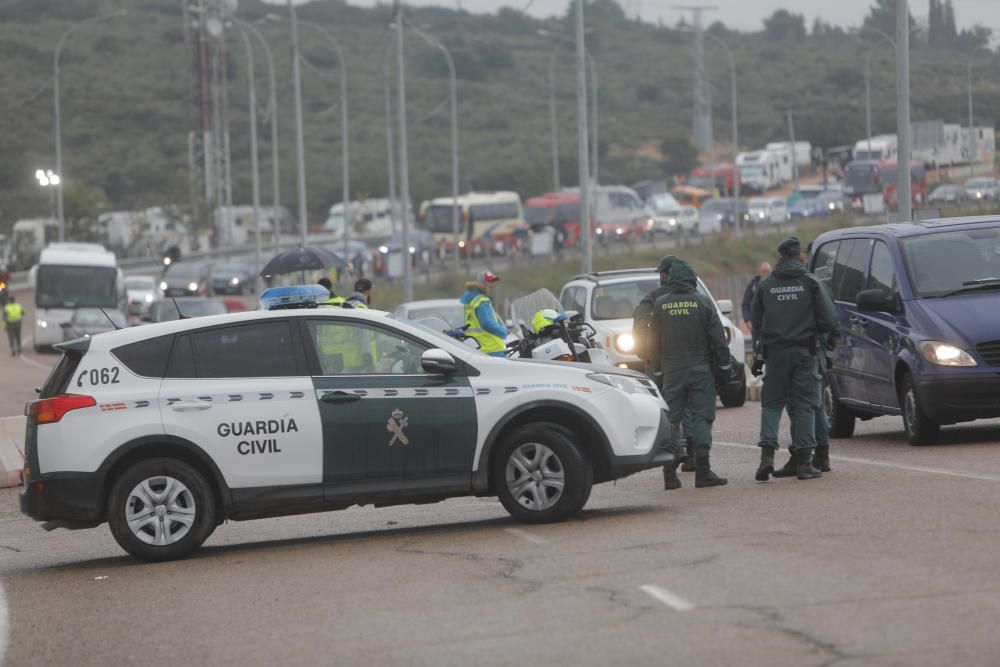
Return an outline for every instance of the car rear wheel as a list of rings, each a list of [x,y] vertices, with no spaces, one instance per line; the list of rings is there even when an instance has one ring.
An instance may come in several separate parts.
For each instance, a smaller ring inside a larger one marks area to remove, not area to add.
[[[107,512],[109,525],[114,538],[123,549],[135,557],[145,561],[168,561],[186,557],[201,545],[215,529],[216,508],[212,490],[203,476],[190,465],[176,459],[158,458],[136,463],[118,477],[110,493]]]
[[[503,440],[492,470],[494,488],[505,508],[514,518],[527,523],[544,523],[561,521],[578,512],[588,499],[593,482],[593,465],[583,453],[574,434],[553,424],[538,423],[521,426]]]
[[[905,433],[910,444],[916,446],[931,444],[937,440],[940,434],[940,426],[929,419],[920,406],[915,387],[911,374],[907,373],[903,378],[900,390],[900,397]]]
[[[829,424],[829,435],[833,438],[849,438],[853,436],[856,423],[856,417],[854,413],[837,399],[829,382],[823,382],[822,406]]]

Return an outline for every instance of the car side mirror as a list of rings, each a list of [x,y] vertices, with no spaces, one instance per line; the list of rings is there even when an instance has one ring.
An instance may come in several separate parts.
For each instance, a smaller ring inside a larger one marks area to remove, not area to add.
[[[722,299],[717,302],[719,308],[723,315],[729,317],[733,312],[733,304],[731,300],[727,299]]]
[[[857,294],[856,301],[857,309],[863,312],[892,312],[894,309],[894,303],[892,298],[886,295],[884,291],[880,289],[871,289],[861,291]]]
[[[423,352],[421,356],[421,366],[425,372],[433,374],[452,374],[457,372],[457,364],[454,358],[445,351],[437,348],[433,348]]]

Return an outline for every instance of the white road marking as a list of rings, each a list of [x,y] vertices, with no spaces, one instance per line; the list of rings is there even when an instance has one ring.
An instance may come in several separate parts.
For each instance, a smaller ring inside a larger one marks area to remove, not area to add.
[[[850,463],[908,471],[986,481],[1000,482],[1000,476],[987,474],[965,472],[933,467],[914,465],[860,458],[831,455],[831,460]],[[760,448],[756,445],[751,445],[740,443],[721,442],[715,441],[714,444],[731,447],[756,450]]]
[[[0,665],[4,663],[4,658],[8,643],[9,625],[9,621],[8,606],[3,587],[2,581],[0,581]]]
[[[679,612],[686,612],[695,609],[694,605],[688,601],[659,586],[646,584],[639,586],[639,589],[653,598]]]
[[[546,544],[550,541],[531,533],[526,530],[518,528],[508,528],[504,530],[509,533],[517,536],[531,543],[540,545],[542,544]]]

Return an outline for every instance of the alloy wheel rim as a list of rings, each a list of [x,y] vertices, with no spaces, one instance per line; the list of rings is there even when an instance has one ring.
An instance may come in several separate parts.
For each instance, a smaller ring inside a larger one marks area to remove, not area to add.
[[[196,505],[193,494],[185,484],[173,477],[162,475],[148,478],[136,485],[128,495],[125,508],[126,520],[130,532],[143,543],[154,546],[167,546],[179,542],[190,532],[196,517]]]
[[[512,452],[506,464],[506,481],[508,489],[516,502],[526,509],[534,511],[543,511],[550,508],[557,503],[563,494],[565,483],[565,470],[559,457],[548,447],[541,443],[524,443]]]

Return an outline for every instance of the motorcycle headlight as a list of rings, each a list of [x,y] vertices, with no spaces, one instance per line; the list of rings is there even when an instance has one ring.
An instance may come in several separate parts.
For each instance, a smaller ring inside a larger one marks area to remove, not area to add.
[[[936,365],[952,367],[973,367],[977,366],[977,362],[966,352],[956,346],[947,343],[936,341],[923,341],[919,346],[922,354],[926,360]]]
[[[616,349],[620,352],[626,354],[632,353],[635,347],[635,342],[632,334],[620,334],[615,337],[614,344]]]

